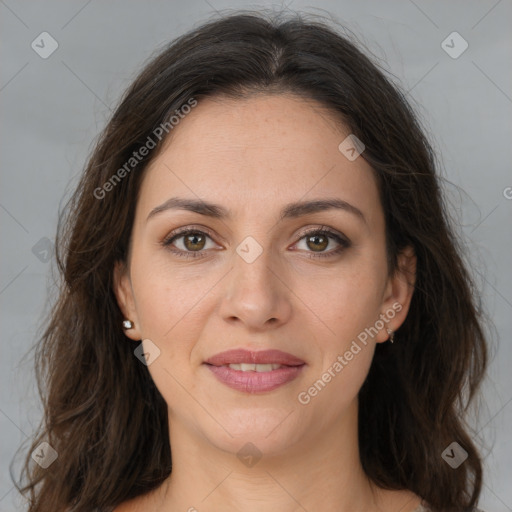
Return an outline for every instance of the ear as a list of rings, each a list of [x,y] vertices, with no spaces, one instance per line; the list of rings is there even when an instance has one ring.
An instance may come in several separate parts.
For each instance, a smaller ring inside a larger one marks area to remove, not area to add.
[[[383,342],[389,339],[389,335],[386,329],[397,331],[404,321],[407,316],[414,290],[416,279],[416,270],[417,258],[414,250],[411,246],[407,246],[398,256],[398,263],[396,271],[388,280],[381,309],[381,318],[385,325],[379,332],[375,339],[378,342]]]
[[[127,266],[124,262],[118,261],[114,265],[113,288],[120,309],[123,314],[125,319],[131,320],[134,325],[132,329],[125,330],[125,335],[133,340],[138,341],[142,338],[140,331],[140,325],[136,310],[134,296],[130,278]],[[122,325],[118,327],[122,329]]]

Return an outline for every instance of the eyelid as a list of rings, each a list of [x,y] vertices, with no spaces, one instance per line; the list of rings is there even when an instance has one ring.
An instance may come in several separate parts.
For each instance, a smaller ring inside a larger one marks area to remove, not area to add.
[[[170,240],[174,237],[180,234],[195,230],[199,231],[203,231],[207,234],[212,238],[217,237],[223,240],[223,237],[213,233],[208,227],[201,225],[197,225],[193,224],[177,228],[164,237],[163,243]],[[302,238],[310,233],[314,233],[320,231],[326,231],[331,234],[336,235],[343,239],[348,243],[351,243],[349,239],[343,233],[336,230],[328,226],[324,225],[317,225],[319,226],[308,227],[301,231],[296,235],[299,239]]]
[[[347,243],[351,243],[349,239],[342,233],[330,227],[325,225],[320,226],[307,228],[302,231],[297,235],[299,239],[301,239],[311,233],[324,232],[332,236],[337,236],[343,240]]]
[[[213,233],[210,229],[204,226],[200,225],[188,225],[176,229],[164,237],[161,243],[165,246],[169,245],[172,240],[179,238],[180,235],[184,235],[190,232],[202,232],[207,235],[213,240],[217,235]],[[219,236],[219,238],[223,238]]]

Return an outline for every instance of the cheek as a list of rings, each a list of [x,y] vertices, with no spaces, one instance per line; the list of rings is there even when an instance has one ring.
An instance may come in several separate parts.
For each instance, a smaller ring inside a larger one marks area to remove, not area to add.
[[[183,329],[185,324],[189,327],[198,324],[193,320],[201,306],[201,303],[212,289],[215,280],[212,272],[205,272],[198,266],[192,268],[173,263],[158,251],[157,255],[142,254],[133,260],[132,282],[140,324],[144,336],[162,341],[174,338],[176,333]]]
[[[384,284],[383,275],[379,269],[365,266],[342,273],[325,281],[320,289],[316,289],[316,293],[308,295],[317,303],[313,306],[333,336],[338,340],[338,349],[350,338],[354,337],[362,330],[374,324],[379,315],[382,302],[382,291]]]
[[[205,327],[213,313],[215,302],[215,286],[224,273],[206,272],[198,264],[195,268],[172,264],[160,257],[152,259],[150,263],[143,264],[139,259],[138,272],[133,266],[132,281],[135,295],[137,299],[137,310],[142,336],[151,340],[159,348],[159,356],[148,368],[152,379],[170,408],[170,411],[189,409],[191,397],[199,396],[205,391],[197,388],[195,373],[200,357],[200,342],[205,336]]]
[[[155,260],[153,264],[139,265],[139,271],[132,274],[132,281],[135,295],[137,299],[137,310],[142,336],[151,340],[159,348],[159,356],[148,367],[151,377],[172,412],[175,408],[179,410],[190,407],[191,396],[196,396],[196,382],[191,375],[191,357],[196,343],[201,337],[205,319],[208,294],[214,284],[204,275],[193,275],[178,266],[171,267]]]
[[[322,326],[321,331],[307,330],[313,337],[317,357],[303,392],[302,399],[314,404],[314,409],[324,411],[317,421],[327,424],[334,419],[341,410],[345,410],[358,394],[370,368],[375,349],[375,343],[369,330],[379,317],[381,303],[375,274],[368,273],[364,276],[354,274],[330,283],[329,288],[324,288],[324,294],[316,294],[317,302],[311,309],[318,311]]]

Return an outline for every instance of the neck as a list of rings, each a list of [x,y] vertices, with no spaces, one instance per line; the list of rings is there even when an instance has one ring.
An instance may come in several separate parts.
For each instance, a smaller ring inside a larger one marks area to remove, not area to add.
[[[195,512],[222,510],[226,512],[236,511],[253,512],[264,510],[276,510],[288,512],[317,510],[321,502],[323,511],[344,512],[364,511],[369,512],[379,509],[374,487],[364,472],[359,457],[357,426],[357,400],[336,425],[331,425],[330,432],[321,432],[307,439],[303,438],[281,450],[276,449],[257,460],[257,454],[249,449],[238,458],[235,450],[231,453],[219,448],[199,434],[170,416],[170,438],[173,466],[171,475],[162,487],[158,501],[159,509]],[[248,440],[241,440],[237,446],[243,446]]]

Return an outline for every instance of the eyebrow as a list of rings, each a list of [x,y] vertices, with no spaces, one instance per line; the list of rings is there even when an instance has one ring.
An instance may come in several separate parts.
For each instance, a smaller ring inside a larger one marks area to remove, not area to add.
[[[347,202],[338,198],[329,198],[305,201],[294,202],[287,205],[281,210],[279,220],[291,219],[319,212],[335,209],[345,211],[356,216],[361,220],[366,223],[366,219],[361,210]],[[164,211],[179,209],[194,212],[206,216],[218,219],[232,219],[233,216],[230,211],[223,206],[202,200],[187,198],[172,197],[153,209],[148,215],[147,220]]]

